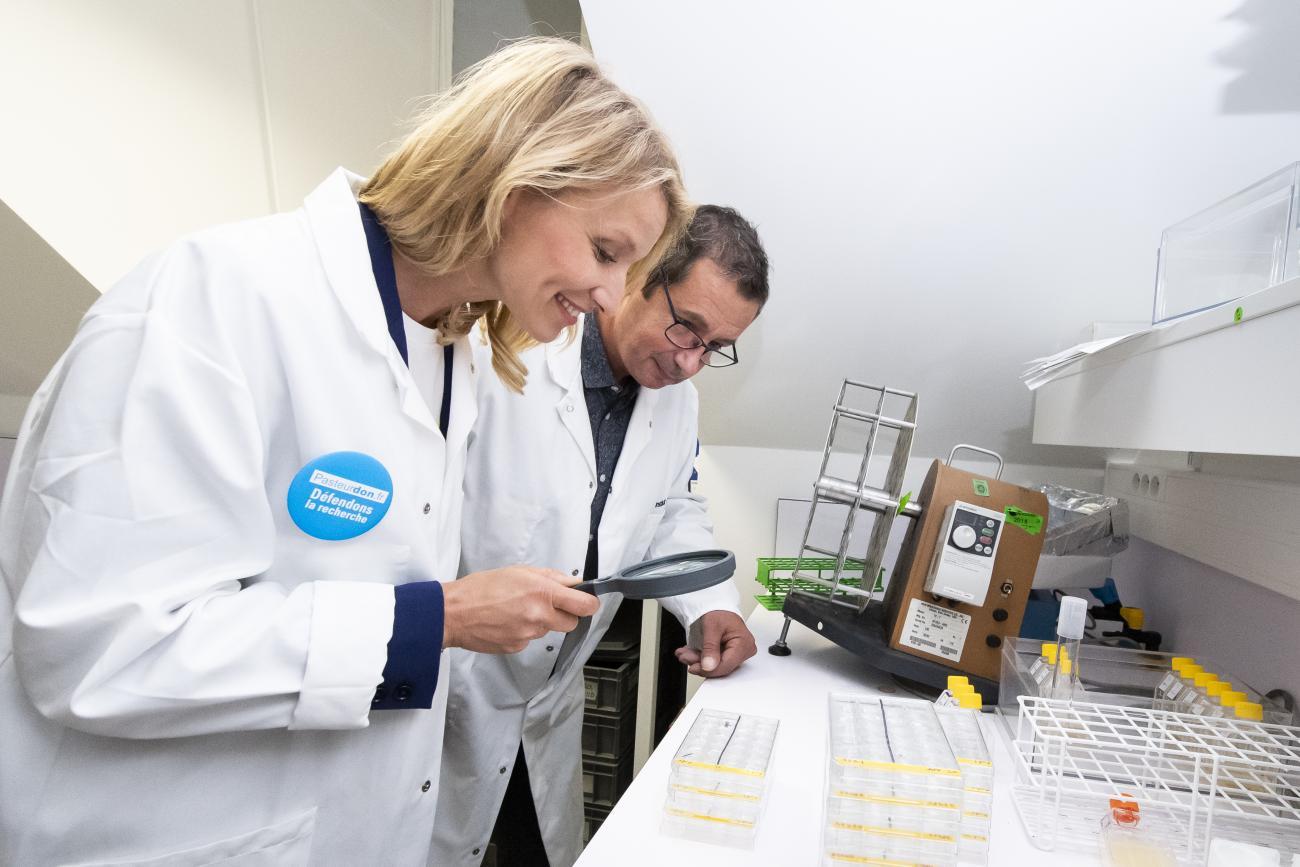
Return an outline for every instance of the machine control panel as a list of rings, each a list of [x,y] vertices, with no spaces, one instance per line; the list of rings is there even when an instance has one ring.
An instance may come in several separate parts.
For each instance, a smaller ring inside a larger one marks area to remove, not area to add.
[[[948,506],[941,529],[942,544],[936,545],[925,585],[926,592],[976,606],[983,606],[992,577],[992,569],[1005,520],[1004,514],[957,500]]]

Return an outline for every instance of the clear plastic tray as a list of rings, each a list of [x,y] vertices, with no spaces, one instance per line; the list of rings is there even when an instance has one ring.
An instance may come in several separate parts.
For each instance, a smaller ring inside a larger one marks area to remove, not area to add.
[[[1158,323],[1222,304],[1300,275],[1300,164],[1295,162],[1210,207],[1166,229],[1161,237],[1152,321]]]
[[[963,827],[963,775],[933,704],[927,701],[833,694],[829,698],[829,741],[823,846],[824,864],[859,863],[873,859],[888,863],[955,864]]]
[[[752,847],[766,799],[770,767],[779,723],[773,718],[706,709],[699,713],[674,757],[670,770],[661,832],[698,841],[744,848]]]

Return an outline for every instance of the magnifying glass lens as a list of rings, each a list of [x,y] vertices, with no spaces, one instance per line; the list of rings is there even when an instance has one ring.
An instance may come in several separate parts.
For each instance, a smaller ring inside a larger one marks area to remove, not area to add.
[[[717,563],[719,558],[688,558],[657,564],[644,570],[632,573],[627,577],[644,578],[655,578],[681,574],[708,567]]]

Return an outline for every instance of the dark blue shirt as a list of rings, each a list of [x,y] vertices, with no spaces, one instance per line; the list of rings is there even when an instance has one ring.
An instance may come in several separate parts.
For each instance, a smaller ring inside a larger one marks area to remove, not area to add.
[[[585,318],[581,349],[581,373],[592,432],[597,472],[597,480],[590,513],[589,545],[584,570],[584,580],[598,579],[598,529],[611,488],[613,477],[629,426],[639,387],[634,378],[626,377],[620,382],[615,381],[596,316],[588,313]]]

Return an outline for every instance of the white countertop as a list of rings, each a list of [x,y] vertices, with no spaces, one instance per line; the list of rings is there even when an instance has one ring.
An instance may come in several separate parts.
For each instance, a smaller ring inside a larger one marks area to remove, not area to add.
[[[743,867],[810,865],[819,864],[824,803],[823,792],[828,694],[833,691],[906,696],[887,676],[866,667],[853,654],[799,624],[792,624],[788,640],[793,653],[790,657],[771,656],[766,650],[779,634],[783,616],[758,607],[747,620],[759,646],[758,654],[729,677],[704,682],[581,855],[577,865],[589,867],[618,864],[622,867],[708,864],[712,867]],[[711,708],[778,718],[780,722],[772,764],[768,801],[753,851],[693,842],[661,834],[659,830],[671,759],[700,709]],[[998,719],[987,713],[980,718],[995,762],[995,787],[989,865],[1051,864],[1097,865],[1096,857],[1069,852],[1043,852],[1033,847],[1024,832],[1009,793],[1015,770]]]

